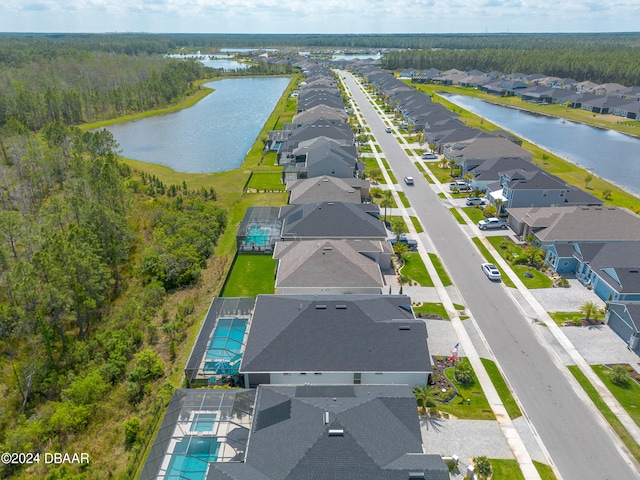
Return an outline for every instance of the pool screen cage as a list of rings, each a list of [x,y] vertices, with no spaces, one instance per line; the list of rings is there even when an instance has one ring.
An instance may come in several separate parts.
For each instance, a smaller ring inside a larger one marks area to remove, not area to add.
[[[257,206],[248,208],[238,230],[236,238],[237,248],[238,252],[246,252],[269,253],[273,252],[276,241],[280,239],[282,224],[278,217],[280,213],[280,207],[275,207]]]
[[[146,461],[139,480],[175,480],[187,478],[205,478],[209,462],[238,462],[243,461],[252,420],[255,397],[255,390],[243,389],[178,389],[174,393]]]
[[[251,319],[255,303],[255,297],[215,297],[212,302],[198,335],[185,369],[185,374],[191,386],[211,384],[211,379],[222,374],[236,374],[240,359],[232,359],[239,354],[237,350],[225,352],[223,356],[233,360],[231,364],[224,365],[214,369],[212,359],[207,357],[212,350],[212,337],[220,319],[246,320],[245,325]],[[233,340],[229,343],[237,345],[238,340]]]

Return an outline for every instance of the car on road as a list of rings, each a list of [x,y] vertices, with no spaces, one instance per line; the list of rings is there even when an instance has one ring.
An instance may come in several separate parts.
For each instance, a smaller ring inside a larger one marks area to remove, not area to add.
[[[486,203],[486,199],[478,197],[468,197],[466,200],[466,206],[484,205]]]
[[[477,225],[480,230],[495,229],[499,228],[504,229],[508,228],[507,222],[499,219],[495,217],[490,217],[477,223]]]
[[[405,176],[404,179],[405,184],[409,186],[413,186],[414,185],[414,181],[413,177],[409,176]]]
[[[392,128],[390,127],[386,127],[385,129],[386,133],[390,133],[392,132]]]
[[[483,271],[487,277],[491,280],[496,280],[496,281],[501,279],[501,275],[499,270],[498,270],[496,266],[490,263],[483,263],[481,266]]]
[[[424,160],[429,160],[436,159],[438,158],[436,154],[426,152],[422,154],[421,158]]]

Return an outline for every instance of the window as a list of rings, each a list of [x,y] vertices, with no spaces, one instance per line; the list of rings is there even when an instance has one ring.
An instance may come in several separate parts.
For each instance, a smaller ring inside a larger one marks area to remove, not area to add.
[[[543,190],[542,196],[545,197],[549,196],[548,195],[548,190]]]
[[[354,373],[354,379],[353,383],[356,385],[360,385],[361,383],[361,373]]]

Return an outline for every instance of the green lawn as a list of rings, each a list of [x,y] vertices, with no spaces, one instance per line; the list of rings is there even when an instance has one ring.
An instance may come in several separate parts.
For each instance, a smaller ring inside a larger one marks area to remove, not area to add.
[[[511,288],[515,288],[515,284],[511,280],[510,278],[506,276],[504,272],[501,268],[496,262],[494,258],[478,237],[472,238],[473,243],[477,246],[481,253],[485,258],[487,262],[492,263],[499,269],[501,273],[502,281],[506,286]]]
[[[393,184],[397,184],[398,182],[389,166],[389,165],[385,158],[381,158],[381,160]]]
[[[274,289],[276,264],[276,260],[270,256],[265,254],[239,254],[236,259],[221,296],[226,297],[253,296],[260,294],[274,294]]]
[[[628,432],[606,404],[597,392],[595,388],[577,366],[573,365],[567,367],[587,394],[591,400],[605,418],[621,440],[629,450],[632,456],[638,461],[640,461],[640,446]]]
[[[473,223],[476,224],[485,218],[483,212],[484,211],[480,208],[474,207],[464,207],[463,210]]]
[[[550,316],[558,326],[563,326],[564,322],[569,322],[573,323],[578,322],[583,318],[585,318],[585,314],[581,312],[548,312]],[[604,318],[604,314],[592,314],[591,318],[598,320],[602,320]]]
[[[466,222],[462,217],[458,210],[454,207],[455,208],[450,208],[449,210],[455,218],[458,223],[464,225],[466,224]]]
[[[453,379],[454,371],[453,367],[445,369],[445,374],[458,390],[458,396],[447,404],[437,404],[437,409],[448,413],[460,419],[491,420],[495,420],[495,417],[474,372],[473,373],[473,381],[469,384],[463,385]],[[459,362],[468,362],[467,358],[461,358]]]
[[[422,173],[426,173],[424,168],[423,167],[420,163],[416,162],[415,165],[418,170]]]
[[[413,307],[414,313],[420,313],[424,315],[437,315],[441,316],[444,320],[450,320],[450,319],[442,303],[424,303],[417,307]]]
[[[449,277],[445,269],[437,255],[433,253],[428,253],[429,256],[433,265],[436,270],[441,281],[444,286],[449,286],[453,284]]]
[[[247,189],[254,189],[258,191],[286,191],[286,185],[281,182],[282,173],[278,172],[271,173],[261,172],[254,172],[248,182]]]
[[[539,474],[542,480],[558,480],[551,466],[538,462],[534,460],[533,463]]]
[[[522,255],[523,251],[522,247],[514,243],[506,237],[500,236],[489,236],[487,239],[504,259],[510,264],[512,269],[518,276],[525,286],[530,289],[543,288],[550,288],[554,282],[548,276],[534,268],[522,265],[514,265],[506,259],[508,255],[514,258]],[[530,276],[524,276],[527,271]]]
[[[414,227],[416,231],[416,233],[422,233],[425,231],[424,230],[418,218],[414,216],[411,216],[410,218]]]
[[[424,177],[429,184],[434,184],[434,182],[432,178],[429,174],[425,172],[424,175]],[[443,196],[440,198],[445,198],[444,194],[442,193],[437,194]]]
[[[424,287],[433,287],[434,285],[432,280],[428,273],[426,268],[418,252],[408,252],[403,255],[405,263],[400,273]]]
[[[400,198],[402,203],[405,208],[410,208],[411,206],[411,205],[406,197],[406,196],[405,192],[401,191],[398,191],[399,198]]]
[[[501,400],[505,407],[510,418],[513,419],[520,417],[522,414],[517,403],[511,393],[506,382],[503,377],[496,364],[492,361],[488,359],[482,358],[481,360],[493,384],[496,389]]]
[[[488,459],[491,464],[493,473],[491,479],[494,480],[524,480],[524,477],[516,460],[510,459]]]
[[[603,365],[592,365],[593,369],[611,392],[620,403],[635,422],[640,427],[640,386],[634,380],[630,379],[629,384],[625,386],[616,385],[610,380],[609,376],[611,369]]]

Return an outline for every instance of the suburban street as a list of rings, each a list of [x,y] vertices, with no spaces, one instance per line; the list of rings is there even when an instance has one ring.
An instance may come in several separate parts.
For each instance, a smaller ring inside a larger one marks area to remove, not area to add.
[[[617,446],[621,444],[600,415],[584,396],[575,391],[573,378],[534,331],[531,319],[526,317],[502,283],[489,282],[479,267],[484,260],[466,234],[448,210],[434,188],[423,177],[392,133],[385,133],[385,124],[350,74],[343,72],[344,80],[399,183],[404,176],[413,176],[416,185],[402,187],[415,213],[419,218],[464,302],[483,334],[532,424],[564,480],[607,479],[615,480],[639,478],[635,465]]]

